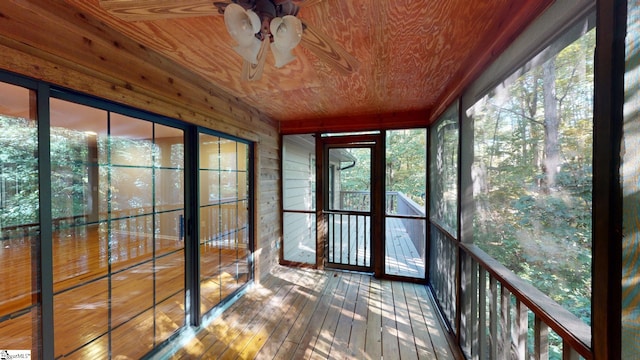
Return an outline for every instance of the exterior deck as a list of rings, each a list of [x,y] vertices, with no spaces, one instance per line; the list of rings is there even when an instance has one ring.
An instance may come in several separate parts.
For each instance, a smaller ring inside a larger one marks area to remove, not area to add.
[[[416,278],[423,278],[426,270],[423,258],[411,239],[410,232],[400,218],[389,218],[386,223],[385,262],[385,270],[386,274]],[[350,263],[354,265],[370,265],[371,244],[355,234],[369,233],[370,222],[360,221],[358,226],[342,225],[342,231],[349,234],[343,237],[346,238],[359,240],[341,243],[338,239],[335,247],[330,245],[328,255],[330,261]],[[313,239],[307,239],[307,243],[300,243],[285,250],[285,258],[313,264],[315,260],[315,253]]]
[[[385,226],[385,273],[389,275],[416,278],[425,278],[425,231],[424,210],[401,193],[395,192],[387,192],[387,214]],[[367,194],[363,199],[363,192],[341,192],[341,207],[347,211],[328,213],[328,236],[326,252],[327,263],[366,267],[371,266],[372,245],[370,217],[356,212],[369,207],[369,199]],[[297,243],[284,243],[284,260],[308,264],[315,264],[316,258],[315,251],[315,233],[310,231],[304,236],[295,236]],[[306,224],[315,224],[315,217],[306,219]],[[352,200],[355,194],[361,203],[355,204]],[[310,216],[303,214],[293,214],[293,216]],[[352,214],[348,211],[357,211]]]

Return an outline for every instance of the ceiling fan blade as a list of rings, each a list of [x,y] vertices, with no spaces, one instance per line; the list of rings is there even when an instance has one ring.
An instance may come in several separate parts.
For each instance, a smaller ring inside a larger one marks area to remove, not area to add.
[[[260,50],[258,54],[258,64],[252,64],[251,62],[244,60],[241,75],[241,80],[246,81],[257,81],[261,79],[266,61],[267,55],[269,51],[270,47],[270,38],[265,38],[261,44]]]
[[[170,18],[208,16],[218,13],[218,8],[209,0],[100,0],[99,3],[101,7],[117,17],[127,21],[144,21]]]
[[[318,58],[332,67],[343,75],[348,75],[354,72],[359,68],[360,64],[358,60],[335,42],[334,40],[328,37],[302,20],[304,31],[300,45],[314,53]]]

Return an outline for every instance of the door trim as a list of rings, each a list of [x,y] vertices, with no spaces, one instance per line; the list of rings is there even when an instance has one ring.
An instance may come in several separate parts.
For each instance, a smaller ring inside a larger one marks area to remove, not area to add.
[[[368,272],[373,272],[376,277],[383,277],[385,265],[384,260],[385,256],[384,249],[384,207],[385,203],[384,196],[385,177],[384,172],[384,153],[385,141],[384,132],[377,134],[334,136],[322,136],[317,133],[316,140],[316,169],[317,173],[316,192],[322,196],[317,196],[317,264],[323,264],[323,267]],[[370,215],[370,265],[365,267],[342,264],[328,264],[326,250],[328,246],[329,226],[329,213],[336,213],[329,208],[329,151],[333,148],[371,148],[371,157]]]

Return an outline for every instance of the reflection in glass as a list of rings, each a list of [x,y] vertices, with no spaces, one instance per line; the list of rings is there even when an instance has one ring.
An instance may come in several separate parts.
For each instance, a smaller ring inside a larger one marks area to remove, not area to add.
[[[185,161],[184,130],[57,98],[50,98],[50,108],[51,222],[47,227],[52,229],[52,239],[39,239],[39,161],[38,153],[35,92],[0,82],[0,249],[0,348],[31,349],[33,358],[37,358],[41,343],[39,261],[41,241],[51,241],[54,258],[42,260],[52,264],[53,298],[44,299],[53,303],[53,340],[56,358],[140,358],[185,327],[185,292]],[[250,280],[250,144],[205,135],[201,144],[201,242],[203,311],[207,311]]]
[[[40,292],[37,282],[39,267],[38,257],[40,252],[38,190],[37,127],[35,105],[36,96],[33,91],[20,87],[0,82],[0,336],[2,349],[30,349],[32,354],[37,356],[38,332],[40,320],[38,315],[40,304],[37,300]]]
[[[184,136],[182,130],[58,99],[51,99],[51,145],[53,234],[54,254],[54,330],[55,356],[124,357],[139,358],[184,325],[184,238],[183,229],[184,199]],[[171,319],[171,326],[167,326],[167,318]]]
[[[248,200],[249,188],[247,172],[249,148],[247,144],[200,133],[199,150],[200,163],[199,176],[200,200],[200,277],[201,311],[205,313],[249,280],[249,215]]]

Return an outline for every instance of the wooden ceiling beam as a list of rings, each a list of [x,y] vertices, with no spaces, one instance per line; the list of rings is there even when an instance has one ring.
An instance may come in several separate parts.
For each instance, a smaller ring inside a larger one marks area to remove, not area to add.
[[[282,135],[299,134],[305,134],[319,132],[350,132],[380,130],[399,129],[420,128],[427,127],[430,116],[430,112],[425,110],[417,110],[399,113],[377,114],[350,116],[344,116],[329,118],[308,119],[284,121],[280,122],[280,131]]]

